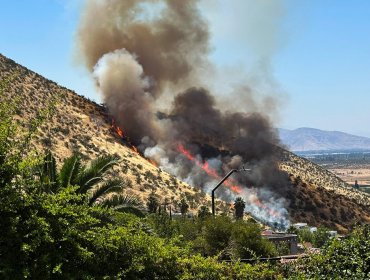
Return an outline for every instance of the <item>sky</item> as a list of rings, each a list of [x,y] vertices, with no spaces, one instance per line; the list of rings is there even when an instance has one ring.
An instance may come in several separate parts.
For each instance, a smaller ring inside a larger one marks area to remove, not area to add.
[[[209,58],[223,71],[244,77],[249,81],[258,81],[269,84],[263,89],[278,97],[279,109],[275,122],[276,126],[291,129],[302,127],[311,127],[326,130],[338,130],[358,135],[370,137],[370,1],[364,0],[214,0],[204,0],[201,9],[210,24],[212,51]],[[75,44],[76,32],[84,0],[0,0],[0,53],[36,72],[95,101],[100,102],[100,98],[89,75],[79,62]]]

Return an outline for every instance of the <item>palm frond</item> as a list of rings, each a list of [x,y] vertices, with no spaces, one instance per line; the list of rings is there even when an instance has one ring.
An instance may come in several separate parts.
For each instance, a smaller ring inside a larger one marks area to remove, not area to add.
[[[103,180],[103,176],[106,172],[108,170],[118,163],[118,158],[115,156],[110,155],[106,156],[103,156],[93,160],[89,166],[81,171],[76,181],[76,185],[80,185],[79,193],[85,193],[94,185],[102,181]]]
[[[102,205],[109,207],[115,207],[119,205],[123,205],[136,206],[140,207],[141,206],[141,202],[140,201],[137,197],[131,195],[115,194],[117,195],[113,195],[108,198],[107,198],[102,201]]]
[[[102,197],[107,195],[111,193],[116,193],[122,191],[123,187],[123,180],[121,179],[110,179],[102,184],[102,185],[96,187],[92,190],[91,195],[89,199],[89,204],[91,205],[97,201],[97,200],[102,198]]]
[[[122,212],[131,213],[141,217],[144,216],[144,208],[141,203],[139,199],[137,197],[128,195],[117,194],[109,197],[108,197],[101,202],[101,205],[107,207],[111,207],[116,210]]]
[[[81,160],[79,156],[77,155],[72,155],[71,157],[65,160],[63,165],[59,173],[59,179],[60,185],[62,188],[66,187],[71,184],[75,184],[79,173],[81,172]]]
[[[136,207],[126,206],[122,205],[124,206],[118,206],[114,208],[117,211],[124,213],[130,213],[142,218],[143,217],[145,217],[145,213],[143,209],[140,209]]]

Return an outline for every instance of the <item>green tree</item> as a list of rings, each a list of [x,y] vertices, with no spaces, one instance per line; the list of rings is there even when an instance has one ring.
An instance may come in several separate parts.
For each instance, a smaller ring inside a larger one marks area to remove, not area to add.
[[[43,162],[38,168],[41,180],[44,184],[44,189],[49,192],[53,193],[57,193],[70,185],[77,186],[76,192],[79,194],[87,194],[88,204],[91,206],[95,204],[105,207],[110,207],[123,212],[129,212],[143,217],[143,210],[140,202],[136,197],[123,194],[124,184],[124,180],[120,178],[110,179],[105,179],[107,172],[115,166],[118,162],[118,158],[115,156],[106,155],[93,160],[88,164],[84,165],[82,162],[81,157],[77,155],[73,155],[65,160],[59,173],[56,168],[55,159],[49,151],[45,157]]]
[[[322,249],[320,254],[313,254],[308,258],[297,263],[293,270],[288,271],[290,279],[370,279],[370,224],[357,228],[345,238],[341,240],[335,238],[326,243]]]
[[[208,207],[203,205],[203,206],[200,207],[198,211],[198,218],[203,219],[204,219],[211,216],[211,215],[210,211]]]
[[[307,228],[302,228],[297,230],[297,234],[300,241],[301,242],[308,242],[312,244],[313,244],[314,240],[314,233],[312,232]]]
[[[357,180],[355,180],[354,188],[359,189],[359,185]]]
[[[231,239],[231,235],[233,228],[233,224],[230,218],[226,216],[217,216],[213,218],[208,218],[205,222],[204,230],[203,231],[204,237],[206,244],[206,250],[207,254],[212,256],[217,254],[227,249]]]
[[[159,202],[157,197],[155,193],[153,192],[151,192],[148,197],[147,205],[147,209],[149,213],[156,213],[158,209],[159,205]]]
[[[180,202],[180,206],[179,204],[181,213],[184,217],[187,213],[189,208],[189,204],[187,202],[185,198],[182,198]]]
[[[244,215],[244,210],[246,205],[244,201],[241,197],[237,197],[234,203],[235,215],[236,219],[242,219]]]
[[[275,256],[277,253],[275,246],[271,242],[261,237],[261,229],[258,224],[252,223],[246,223],[242,221],[237,221],[234,225],[232,233],[232,243],[233,253],[234,257],[239,258],[267,257]]]
[[[77,155],[72,155],[71,157],[66,159],[59,173],[58,178],[59,183],[57,184],[58,188],[63,188],[69,185],[73,185],[78,186],[77,192],[83,194],[88,193],[95,186],[99,183],[103,182],[104,177],[109,170],[118,163],[118,159],[116,156],[108,155],[99,157],[96,159],[92,160],[90,164],[84,166],[82,163],[81,157]],[[115,183],[118,181],[114,181]]]
[[[319,248],[323,247],[330,239],[330,237],[328,233],[329,229],[325,227],[321,227],[321,226],[317,228],[317,229],[313,234],[313,246]]]

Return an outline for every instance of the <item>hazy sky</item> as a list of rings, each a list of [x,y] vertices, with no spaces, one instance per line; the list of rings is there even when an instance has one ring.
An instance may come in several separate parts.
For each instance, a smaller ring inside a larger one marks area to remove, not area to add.
[[[230,75],[243,76],[250,81],[270,84],[264,90],[271,90],[271,94],[278,94],[280,99],[280,116],[276,121],[278,126],[286,128],[311,127],[329,130],[338,130],[370,137],[370,1],[362,0],[204,0],[202,7],[211,27],[213,51],[210,58]],[[0,53],[56,82],[99,102],[99,97],[89,76],[79,64],[74,47],[74,39],[83,2],[82,0],[0,0]]]

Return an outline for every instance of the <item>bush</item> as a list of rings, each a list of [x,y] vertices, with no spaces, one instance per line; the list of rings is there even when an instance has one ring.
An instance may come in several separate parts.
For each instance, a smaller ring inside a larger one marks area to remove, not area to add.
[[[227,280],[231,279],[238,280],[252,280],[275,279],[284,279],[274,268],[266,264],[260,264],[258,263],[254,265],[248,264],[243,264],[238,262],[234,263],[220,263],[214,258],[203,258],[199,256],[195,256],[193,257],[180,259],[178,265],[180,272],[179,279],[184,280],[201,279],[208,280],[217,280],[221,279]]]
[[[267,240],[262,238],[261,234],[261,230],[257,224],[253,223],[245,223],[240,221],[235,223],[232,233],[233,247],[233,255],[238,258],[245,259],[256,257],[269,257],[276,256],[277,252],[275,247],[272,243]]]
[[[348,236],[343,240],[333,239],[327,244],[324,247],[321,254],[316,254],[305,260],[297,264],[294,271],[290,271],[290,275],[291,279],[295,279],[299,277],[311,279],[370,279],[370,224],[356,229]]]
[[[233,231],[233,223],[231,219],[225,216],[217,216],[213,218],[213,217],[207,219],[204,224],[204,237],[206,244],[206,250],[207,254],[213,256],[220,253],[227,248],[229,244],[231,239],[231,235]]]

